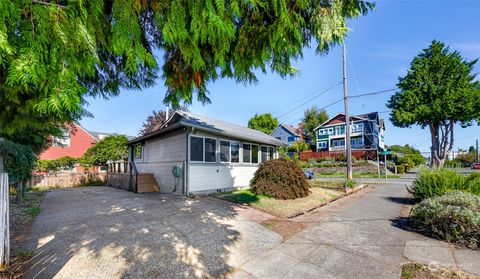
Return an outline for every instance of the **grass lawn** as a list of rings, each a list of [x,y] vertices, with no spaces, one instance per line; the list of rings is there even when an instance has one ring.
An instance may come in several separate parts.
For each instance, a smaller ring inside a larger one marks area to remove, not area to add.
[[[344,193],[335,189],[328,189],[317,187],[311,187],[312,191],[309,196],[292,200],[280,200],[272,198],[266,196],[256,195],[249,190],[240,190],[229,193],[218,195],[219,198],[242,204],[246,204],[255,208],[269,213],[278,217],[286,218],[290,218],[311,210],[334,198],[335,198]]]
[[[409,263],[402,266],[402,270],[401,279],[433,279],[437,278],[460,279],[470,279],[479,278],[478,276],[472,275],[458,270],[454,270],[438,266],[439,267],[430,267],[426,265],[417,263]]]

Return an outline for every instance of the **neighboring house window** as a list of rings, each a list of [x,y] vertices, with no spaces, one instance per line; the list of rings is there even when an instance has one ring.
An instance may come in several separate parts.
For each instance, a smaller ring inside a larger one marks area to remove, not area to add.
[[[258,145],[253,145],[251,146],[252,158],[252,163],[257,164],[259,160],[258,155],[259,148]]]
[[[190,160],[196,162],[203,162],[203,158],[204,152],[203,147],[203,138],[199,137],[196,137],[192,136],[190,140]]]
[[[363,123],[359,123],[357,124],[353,124],[352,127],[352,131],[353,133],[358,132],[362,132],[363,130]]]
[[[272,160],[274,156],[274,151],[273,147],[268,147],[268,156],[269,160]]]
[[[230,162],[230,141],[221,140],[220,143],[220,156],[221,162]]]
[[[262,146],[261,149],[261,161],[263,162],[267,161],[268,158],[267,155],[268,150],[266,146]]]
[[[240,143],[237,141],[231,141],[231,149],[230,147],[231,153],[231,162],[234,163],[239,163],[239,159]]]
[[[295,141],[295,137],[293,136],[289,136],[287,139],[288,142],[292,142]]]
[[[328,128],[328,134],[330,135],[334,135],[334,129],[332,128]]]
[[[281,137],[275,137],[276,139],[281,140]]]
[[[326,149],[327,147],[327,143],[326,141],[322,141],[318,143],[318,147],[321,149]]]
[[[341,125],[343,126],[339,126],[335,127],[336,133],[336,135],[341,135],[345,134],[345,126]]]
[[[206,138],[204,139],[205,151],[205,162],[216,162],[216,139],[212,138]]]
[[[345,144],[345,140],[343,139],[335,139],[331,141],[333,147],[334,146],[344,146]]]
[[[243,163],[251,163],[251,146],[252,145],[243,143]]]
[[[70,145],[70,139],[71,137],[69,128],[64,128],[66,129],[62,129],[62,133],[59,137],[55,137],[53,144],[54,146],[65,147],[69,147]]]
[[[319,130],[319,132],[320,135],[324,135],[328,134],[328,130],[326,129],[323,129]]]
[[[360,147],[363,146],[363,138],[355,138],[351,139],[351,142],[352,146],[356,147]]]
[[[136,146],[135,144],[135,148],[134,150],[135,154],[135,158],[141,158],[142,156],[142,146],[141,144],[137,144]]]

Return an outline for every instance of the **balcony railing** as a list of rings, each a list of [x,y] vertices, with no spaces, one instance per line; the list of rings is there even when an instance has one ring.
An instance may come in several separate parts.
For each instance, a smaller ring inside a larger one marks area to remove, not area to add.
[[[334,151],[343,150],[347,149],[346,148],[345,145],[340,145],[338,146],[331,146],[331,148],[330,149]],[[360,145],[356,144],[358,145],[351,145],[351,148],[354,149],[364,149],[365,147],[365,145]]]

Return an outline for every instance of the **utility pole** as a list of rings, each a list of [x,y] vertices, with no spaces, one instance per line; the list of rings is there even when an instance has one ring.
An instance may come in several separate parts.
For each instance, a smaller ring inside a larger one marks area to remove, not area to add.
[[[344,97],[345,119],[345,123],[346,137],[345,142],[346,146],[347,174],[347,180],[352,180],[352,163],[351,152],[350,127],[350,123],[348,109],[348,88],[347,84],[346,61],[346,47],[344,42],[343,47],[343,81]]]

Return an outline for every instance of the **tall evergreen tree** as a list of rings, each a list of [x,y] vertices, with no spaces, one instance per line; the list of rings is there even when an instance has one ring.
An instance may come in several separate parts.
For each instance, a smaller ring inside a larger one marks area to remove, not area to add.
[[[301,58],[303,49],[314,40],[318,53],[326,53],[331,46],[340,42],[347,35],[346,20],[368,12],[374,5],[366,1],[352,0],[302,0],[248,1],[234,0],[212,1],[94,0],[75,1],[71,0],[1,0],[0,5],[0,108],[0,133],[12,133],[17,129],[27,129],[32,123],[31,117],[56,118],[59,122],[76,120],[88,113],[84,109],[86,96],[108,98],[117,95],[121,88],[138,90],[153,85],[159,75],[163,77],[167,90],[164,101],[176,107],[182,102],[190,104],[194,98],[204,103],[209,103],[207,84],[219,78],[228,77],[244,83],[257,82],[255,72],[259,70],[264,73],[270,70],[283,76],[293,75],[298,71],[291,65],[291,59]],[[163,54],[161,63],[154,55],[154,49]]]
[[[387,107],[391,109],[390,119],[396,127],[409,127],[416,124],[423,128],[429,127],[431,138],[431,151],[432,167],[442,167],[454,144],[454,128],[457,123],[464,127],[472,124],[472,121],[480,121],[480,82],[475,80],[476,74],[473,73],[473,67],[477,60],[469,61],[463,59],[457,51],[451,51],[443,43],[434,40],[429,47],[425,49],[411,62],[411,66],[406,76],[400,77],[397,87],[401,90],[393,95],[388,102]]]

